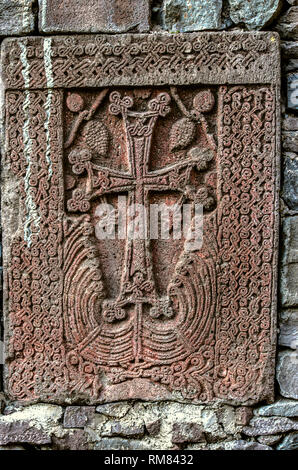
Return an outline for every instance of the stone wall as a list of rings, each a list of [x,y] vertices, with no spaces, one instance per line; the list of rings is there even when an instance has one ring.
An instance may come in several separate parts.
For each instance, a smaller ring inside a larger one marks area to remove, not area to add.
[[[172,33],[209,30],[262,30],[276,31],[280,34],[282,51],[282,180],[280,199],[281,206],[280,237],[279,322],[278,355],[276,371],[276,399],[273,404],[255,407],[222,405],[192,405],[173,402],[148,402],[134,401],[92,406],[64,406],[41,404],[22,406],[8,401],[3,392],[0,396],[0,449],[107,449],[188,449],[293,450],[298,448],[298,374],[297,370],[298,322],[298,122],[295,87],[291,86],[298,71],[298,0],[252,0],[248,2],[240,0],[154,0],[150,6],[147,0],[121,0],[121,8],[118,1],[99,1],[85,0],[83,9],[79,0],[38,0],[3,0],[0,7],[0,34],[2,39],[9,36],[43,35],[57,33],[67,34],[105,32],[111,33],[168,31]]]

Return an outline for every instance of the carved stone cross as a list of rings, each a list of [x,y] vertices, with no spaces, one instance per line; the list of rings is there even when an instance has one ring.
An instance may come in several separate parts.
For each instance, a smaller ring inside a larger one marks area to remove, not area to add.
[[[275,359],[278,223],[279,110],[280,90],[279,39],[273,32],[248,33],[233,31],[226,33],[148,34],[35,37],[5,39],[1,58],[5,93],[5,157],[3,161],[3,234],[5,345],[7,353],[4,380],[8,398],[19,402],[100,403],[131,399],[154,400],[190,400],[196,403],[220,401],[246,406],[273,400]],[[95,238],[96,206],[102,196],[114,206],[114,195],[128,194],[129,205],[176,200],[204,204],[203,246],[188,253],[181,241],[151,243],[152,261],[148,238],[126,238],[123,260],[123,239],[100,241]],[[109,93],[110,103],[103,102]]]
[[[96,167],[97,176],[102,170],[109,184],[94,193],[98,196],[113,192],[129,191],[129,205],[133,204],[138,208],[148,208],[148,192],[153,190],[158,191],[166,191],[169,187],[169,179],[174,179],[180,169],[189,170],[199,159],[187,159],[155,171],[149,171],[149,159],[153,132],[158,117],[164,117],[170,110],[169,104],[171,99],[168,93],[161,93],[149,102],[147,111],[141,112],[132,111],[133,101],[128,95],[122,98],[119,92],[111,92],[109,112],[114,115],[121,114],[124,120],[125,131],[127,142],[127,151],[130,170],[129,174],[105,168]],[[135,329],[140,329],[145,304],[149,306],[149,315],[154,318],[162,317],[171,318],[174,314],[169,296],[159,297],[157,293],[153,274],[151,256],[149,246],[148,233],[144,233],[139,237],[131,237],[127,233],[125,252],[120,289],[117,299],[104,301],[102,306],[103,318],[108,322],[123,320],[128,316],[125,307],[134,305]],[[136,330],[134,350],[136,362],[141,354],[141,337]],[[143,220],[142,227],[146,232],[148,228],[148,220]],[[183,183],[187,182],[186,176]],[[186,189],[180,186],[180,190]]]

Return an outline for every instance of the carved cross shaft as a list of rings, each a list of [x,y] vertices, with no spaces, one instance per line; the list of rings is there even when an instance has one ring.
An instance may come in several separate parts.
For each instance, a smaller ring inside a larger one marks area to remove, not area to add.
[[[107,193],[129,191],[129,204],[136,204],[146,208],[148,204],[148,194],[149,190],[162,191],[169,189],[169,179],[175,179],[181,168],[186,168],[195,164],[195,160],[189,159],[155,171],[149,171],[149,159],[153,130],[159,116],[164,117],[169,111],[170,96],[166,93],[161,93],[148,103],[148,111],[142,112],[130,111],[133,104],[133,99],[125,95],[123,99],[117,91],[110,94],[109,112],[114,115],[122,114],[124,120],[127,143],[127,147],[130,170],[128,174],[105,168],[101,168],[98,174],[104,175],[106,182],[94,195],[102,195]],[[135,315],[134,354],[137,362],[141,358],[140,329],[145,305],[149,306],[149,315],[155,319],[162,316],[170,318],[173,314],[169,297],[160,298],[157,294],[154,281],[148,238],[132,238],[127,237],[125,255],[120,290],[117,299],[103,301],[102,311],[104,319],[108,322],[123,320],[128,316],[125,307],[134,306]],[[147,221],[144,221],[144,227],[148,226]]]

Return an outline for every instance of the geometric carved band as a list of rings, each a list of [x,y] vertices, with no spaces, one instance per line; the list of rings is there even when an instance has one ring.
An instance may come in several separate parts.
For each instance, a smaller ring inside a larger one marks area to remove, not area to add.
[[[156,34],[146,35],[108,35],[70,37],[60,36],[45,38],[33,37],[19,40],[5,39],[3,47],[3,78],[6,88],[14,89],[33,88],[96,87],[116,85],[128,85],[132,83],[136,86],[172,84],[181,85],[204,83],[206,84],[279,83],[279,41],[278,34],[258,32],[251,33],[231,32],[225,33]]]

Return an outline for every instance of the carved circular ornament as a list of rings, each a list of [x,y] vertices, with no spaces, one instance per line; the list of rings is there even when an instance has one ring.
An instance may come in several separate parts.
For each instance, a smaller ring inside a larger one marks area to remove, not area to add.
[[[76,93],[72,93],[70,94],[69,94],[66,100],[67,107],[68,107],[70,111],[75,112],[80,112],[84,107],[84,101],[82,97],[78,94]]]

